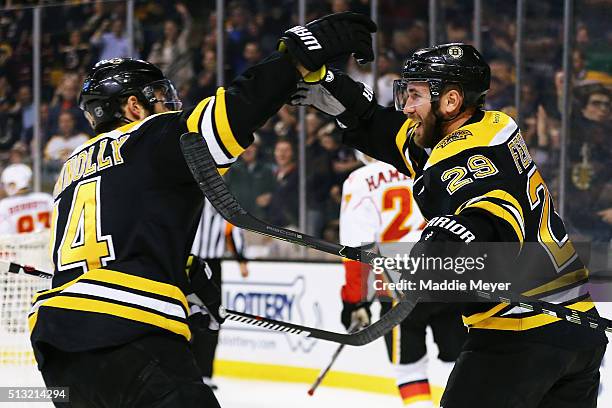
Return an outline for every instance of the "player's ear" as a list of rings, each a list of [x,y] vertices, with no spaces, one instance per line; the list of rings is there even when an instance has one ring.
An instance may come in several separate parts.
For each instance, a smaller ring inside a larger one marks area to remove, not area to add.
[[[145,108],[141,105],[136,96],[132,95],[127,98],[124,108],[124,113],[125,117],[131,120],[140,120],[145,118],[148,114]]]
[[[441,107],[444,113],[453,116],[457,114],[460,110],[463,103],[463,95],[459,89],[452,87],[443,95],[441,103]]]

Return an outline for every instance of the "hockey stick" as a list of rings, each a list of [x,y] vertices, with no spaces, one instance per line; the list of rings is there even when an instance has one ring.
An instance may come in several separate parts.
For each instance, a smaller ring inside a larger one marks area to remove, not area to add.
[[[184,133],[181,137],[181,148],[187,164],[200,188],[206,197],[220,214],[233,225],[241,228],[286,241],[350,259],[370,264],[380,256],[368,251],[361,251],[356,248],[329,242],[287,229],[270,225],[254,217],[244,210],[230,192],[218,171],[214,161],[200,133]],[[481,291],[475,291],[476,295],[481,298],[506,304],[515,304],[537,313],[544,314],[586,327],[612,333],[612,321],[603,317],[593,316],[587,313],[566,308],[562,305],[547,302],[537,299],[515,294],[507,293],[505,297]],[[376,329],[378,336],[382,336],[401,321],[392,320],[397,316],[390,316],[398,308],[406,309],[396,317],[402,316],[406,317],[415,306],[414,300],[407,303],[408,299],[405,295],[401,301],[377,322],[363,330],[351,336],[358,335],[370,329],[373,335]],[[384,323],[380,326],[375,328],[376,323]]]
[[[9,272],[11,273],[18,274],[22,273],[27,275],[50,279],[54,276],[52,274],[38,270],[32,266],[22,265],[12,262],[5,260],[0,260],[0,273],[5,273]]]
[[[340,344],[335,351],[332,356],[330,361],[327,366],[323,368],[314,382],[307,392],[309,396],[312,396],[327,374],[337,359],[339,355],[344,348],[345,344]],[[354,321],[350,326],[348,330],[349,333],[352,333],[357,330],[360,321]]]
[[[241,228],[299,245],[370,264],[379,256],[369,251],[361,251],[356,248],[329,242],[304,234],[270,225],[252,216],[243,209],[229,191],[218,171],[215,163],[201,135],[194,132],[181,135],[181,148],[187,164],[200,188],[206,197],[217,211],[230,223]],[[406,318],[415,307],[418,299],[409,299],[404,296],[398,305],[382,316],[378,321],[355,333],[351,334],[334,333],[334,340],[326,333],[316,329],[311,332],[311,337],[319,338],[354,345],[364,345],[384,335]]]
[[[386,329],[382,327],[385,323],[380,320],[367,327],[374,327],[374,330],[365,330],[352,334],[338,333],[315,328],[287,322],[280,321],[264,317],[227,309],[225,309],[227,319],[238,322],[251,325],[270,330],[296,335],[330,341],[346,345],[361,346],[369,343],[380,337],[378,333]],[[35,268],[18,264],[10,261],[0,260],[0,273],[4,273],[8,272],[16,274],[22,272],[27,275],[47,279],[53,279],[53,274],[35,269]],[[394,308],[385,315],[393,314],[389,320],[397,320],[401,322],[413,308],[408,309],[407,314],[405,309]]]

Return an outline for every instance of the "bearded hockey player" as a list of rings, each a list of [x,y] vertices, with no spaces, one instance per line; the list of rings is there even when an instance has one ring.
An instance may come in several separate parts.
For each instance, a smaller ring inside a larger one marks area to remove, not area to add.
[[[329,73],[321,85],[306,87],[296,97],[336,117],[344,132],[344,142],[373,157],[393,165],[414,180],[415,198],[424,216],[431,221],[423,231],[420,248],[426,250],[437,242],[510,242],[521,248],[518,253],[507,252],[505,263],[512,270],[516,292],[596,315],[597,311],[586,289],[588,274],[565,230],[563,222],[555,211],[551,194],[530,154],[514,120],[502,112],[482,110],[490,79],[490,68],[476,49],[469,45],[456,43],[417,50],[406,62],[401,77],[394,85],[395,108],[382,108],[364,87],[339,71]],[[607,337],[601,332],[571,324],[554,317],[535,313],[524,307],[512,304],[470,303],[463,308],[463,320],[469,329],[466,342],[454,368],[442,399],[443,408],[516,407],[596,407],[599,380],[599,368],[607,343]]]
[[[0,234],[17,234],[34,232],[38,232],[49,228],[53,203],[51,195],[41,192],[31,192],[31,188],[32,170],[27,165],[19,163],[10,165],[2,172],[1,179],[5,191],[8,196],[0,201]]]
[[[199,132],[212,154],[220,172],[224,173],[251,142],[253,131],[278,110],[295,89],[296,80],[317,71],[329,60],[352,53],[365,61],[372,60],[371,34],[377,27],[366,17],[351,12],[327,16],[285,32],[280,41],[280,50],[246,71],[229,85],[184,111],[173,85],[156,66],[142,60],[116,59],[102,61],[95,65],[84,82],[80,96],[80,105],[98,135],[76,150],[64,165],[54,189],[55,206],[51,244],[55,273],[51,289],[35,295],[29,321],[35,355],[47,386],[69,387],[71,407],[219,407],[211,390],[204,384],[189,346],[191,335],[187,322],[188,308],[186,296],[192,288],[184,269],[202,210],[203,197],[185,162],[179,146],[179,137],[186,132]]]
[[[417,242],[426,223],[413,196],[411,179],[389,164],[361,155],[365,166],[352,172],[343,185],[340,218],[340,244],[356,247],[376,243],[384,256],[392,256],[397,250],[406,249],[408,244],[400,245],[393,249],[393,243],[411,243]],[[425,337],[427,325],[431,327],[439,351],[438,358],[448,366],[448,374],[461,349],[466,331],[461,321],[460,311],[454,304],[434,303],[424,303],[416,306],[409,316],[385,338],[389,360],[393,364],[399,393],[405,406],[412,408],[433,408],[433,404],[428,376],[428,360]],[[369,267],[356,261],[344,260],[346,282],[341,291],[343,306],[341,320],[346,329],[356,320],[361,326],[370,325],[369,294],[375,287],[369,275]],[[393,305],[393,293],[381,290],[376,294],[381,303],[381,313],[386,313]]]

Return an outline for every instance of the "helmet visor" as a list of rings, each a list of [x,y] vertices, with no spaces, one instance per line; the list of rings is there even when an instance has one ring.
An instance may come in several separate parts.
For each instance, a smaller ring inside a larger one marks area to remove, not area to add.
[[[394,106],[397,111],[403,111],[407,108],[413,108],[428,103],[432,101],[429,82],[420,80],[413,80],[399,79],[393,81],[393,88]]]
[[[143,94],[147,99],[150,104],[161,103],[170,111],[179,111],[182,107],[182,103],[178,96],[177,92],[171,81],[165,79],[149,83],[141,89]]]

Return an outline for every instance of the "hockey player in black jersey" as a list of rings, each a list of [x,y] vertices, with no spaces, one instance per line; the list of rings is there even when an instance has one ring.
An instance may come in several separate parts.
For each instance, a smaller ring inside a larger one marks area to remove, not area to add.
[[[400,79],[394,83],[395,108],[379,107],[371,91],[339,71],[330,71],[320,85],[302,86],[293,98],[294,103],[310,105],[335,116],[344,133],[344,142],[379,160],[387,162],[414,179],[415,197],[425,218],[430,220],[412,254],[421,255],[440,242],[513,242],[520,251],[505,253],[505,260],[521,293],[564,305],[569,308],[596,314],[596,309],[586,289],[588,272],[579,258],[560,218],[554,209],[552,196],[530,155],[516,123],[504,113],[482,110],[490,79],[490,68],[473,46],[457,43],[418,50],[407,60]],[[580,327],[551,316],[537,314],[517,305],[482,303],[469,303],[463,310],[463,322],[469,329],[467,340],[454,368],[442,399],[443,408],[475,408],[596,407],[599,381],[599,368],[608,340],[602,332]]]
[[[144,61],[120,58],[98,62],[85,80],[80,96],[80,105],[97,133],[95,137],[77,149],[64,165],[54,189],[51,248],[55,268],[52,289],[36,294],[29,319],[32,343],[37,361],[47,386],[69,387],[71,407],[217,407],[218,403],[209,388],[205,386],[188,344],[191,334],[187,323],[188,307],[186,296],[193,288],[184,270],[203,205],[203,197],[184,160],[179,145],[179,137],[186,132],[199,132],[210,150],[220,172],[224,173],[251,142],[253,131],[278,110],[291,94],[299,78],[316,78],[323,64],[337,57],[351,54],[363,61],[373,60],[371,33],[377,28],[368,17],[348,12],[328,16],[286,31],[279,42],[279,51],[247,70],[230,84],[191,108],[183,110],[172,84],[157,67]]]

